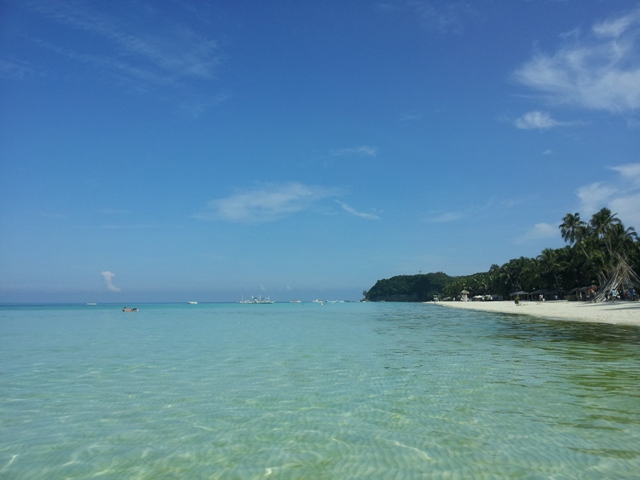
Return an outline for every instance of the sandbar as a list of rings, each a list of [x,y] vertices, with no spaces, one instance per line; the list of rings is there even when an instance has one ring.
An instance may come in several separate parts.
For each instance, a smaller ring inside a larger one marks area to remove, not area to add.
[[[548,319],[624,325],[640,326],[640,301],[623,301],[595,303],[557,300],[559,301],[521,301],[518,306],[512,301],[473,301],[469,302],[455,301],[437,302],[436,304],[445,307],[490,312],[533,316]]]

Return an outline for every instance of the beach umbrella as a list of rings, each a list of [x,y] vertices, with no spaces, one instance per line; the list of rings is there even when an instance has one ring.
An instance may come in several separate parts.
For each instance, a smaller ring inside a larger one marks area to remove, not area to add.
[[[461,294],[466,295],[468,295],[470,292],[465,289],[466,290],[461,291]]]

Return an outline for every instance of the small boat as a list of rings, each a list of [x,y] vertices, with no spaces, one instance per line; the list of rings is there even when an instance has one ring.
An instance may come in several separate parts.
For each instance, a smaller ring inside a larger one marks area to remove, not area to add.
[[[195,301],[188,301],[187,303],[190,305],[196,305],[199,303]]]
[[[268,297],[264,298],[260,296],[256,297],[252,296],[251,300],[242,300],[238,303],[247,304],[274,304],[275,302]]]
[[[291,300],[290,303],[299,304],[303,302],[300,300]]]

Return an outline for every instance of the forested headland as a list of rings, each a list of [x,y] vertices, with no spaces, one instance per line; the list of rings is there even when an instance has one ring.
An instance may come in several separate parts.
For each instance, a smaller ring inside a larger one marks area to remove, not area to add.
[[[412,275],[402,275],[380,280],[368,291],[363,292],[365,301],[431,301],[436,295],[440,298],[460,296],[461,290],[467,290],[470,296],[483,295],[497,295],[505,297],[516,291],[530,292],[544,290],[558,292],[561,296],[575,289],[594,285],[603,288],[616,288],[620,290],[633,287],[640,289],[640,281],[637,274],[640,270],[640,240],[634,228],[624,226],[620,219],[607,208],[603,208],[592,216],[588,223],[582,220],[579,213],[568,213],[559,227],[562,237],[568,245],[558,249],[546,248],[535,258],[522,257],[510,260],[501,266],[494,264],[487,271],[465,276],[453,277],[442,272]]]

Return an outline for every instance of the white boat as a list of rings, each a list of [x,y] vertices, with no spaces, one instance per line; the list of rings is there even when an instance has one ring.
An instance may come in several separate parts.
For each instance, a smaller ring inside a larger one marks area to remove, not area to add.
[[[190,301],[186,303],[188,303],[188,304],[192,305],[196,305],[199,303],[195,301]]]
[[[290,303],[292,303],[299,304],[303,302],[300,300],[291,300]]]
[[[256,297],[252,296],[251,300],[242,300],[238,303],[247,304],[274,304],[275,302],[274,300],[270,300],[270,297],[264,298],[261,296]]]

